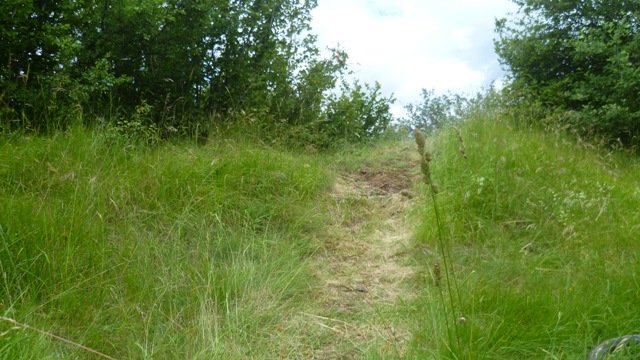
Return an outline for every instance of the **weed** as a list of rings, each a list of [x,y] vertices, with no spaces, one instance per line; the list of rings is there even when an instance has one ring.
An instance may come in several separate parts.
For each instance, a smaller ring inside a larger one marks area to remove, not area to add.
[[[438,247],[444,269],[444,273],[446,281],[446,294],[440,286],[441,280],[441,270],[440,265],[437,261],[434,268],[435,283],[439,290],[441,303],[445,314],[445,318],[450,317],[451,321],[446,321],[445,324],[448,332],[450,334],[448,347],[455,346],[451,351],[461,351],[461,344],[458,330],[460,311],[459,307],[460,301],[460,294],[450,253],[449,242],[445,239],[444,226],[437,201],[438,187],[433,181],[431,173],[431,163],[433,159],[431,153],[426,150],[426,139],[420,130],[416,128],[414,132],[416,142],[421,161],[421,169],[425,183],[429,186],[432,207],[436,220]]]

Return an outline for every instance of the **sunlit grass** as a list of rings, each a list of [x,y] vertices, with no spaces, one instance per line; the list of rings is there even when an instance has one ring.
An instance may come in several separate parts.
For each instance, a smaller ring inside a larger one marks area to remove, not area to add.
[[[431,147],[433,154],[432,174],[440,189],[437,202],[442,209],[444,231],[450,242],[450,249],[460,288],[461,306],[458,325],[461,348],[454,347],[447,336],[447,321],[433,280],[433,265],[438,262],[436,218],[426,196],[423,221],[418,234],[418,262],[423,265],[419,282],[423,290],[416,304],[418,323],[413,342],[413,355],[420,358],[511,359],[539,358],[560,359],[584,359],[588,351],[605,339],[640,331],[640,318],[637,308],[640,291],[639,253],[640,245],[640,160],[627,154],[607,152],[579,145],[565,136],[515,128],[506,121],[478,118],[462,124],[461,131],[467,159],[460,152],[460,140],[455,129],[444,131],[436,136]]]
[[[295,153],[266,146],[237,134],[209,138],[209,144],[165,143],[151,145],[97,131],[75,128],[53,136],[3,135],[0,139],[0,315],[76,342],[119,359],[304,358],[310,349],[325,346],[332,338],[310,328],[305,314],[318,310],[319,285],[310,268],[310,258],[321,247],[326,225],[339,215],[328,213],[334,174],[341,171],[357,173],[363,169],[398,177],[411,174],[386,173],[401,161],[418,165],[418,156],[410,140],[347,148],[330,154]],[[443,264],[437,248],[438,229],[427,186],[417,185],[420,190],[415,255],[420,271],[416,279],[417,298],[377,307],[379,314],[361,313],[352,315],[366,324],[369,315],[393,323],[413,323],[414,330],[408,352],[388,348],[392,341],[351,344],[358,353],[367,358],[554,359],[585,359],[587,352],[602,340],[640,331],[637,303],[640,298],[640,161],[631,155],[603,151],[577,144],[568,137],[511,126],[507,120],[476,118],[439,134],[426,144],[432,155],[430,174],[437,185],[442,235],[449,248],[460,294],[452,315],[444,306],[434,279],[435,263]],[[0,320],[0,359],[93,358],[86,351]],[[348,224],[372,210],[367,200],[352,201],[338,220]],[[458,331],[452,339],[452,321]],[[460,152],[462,136],[465,157]]]
[[[52,137],[7,136],[0,139],[0,256],[1,272],[0,311],[2,315],[72,340],[120,359],[161,358],[165,359],[275,357],[279,350],[270,341],[283,314],[294,310],[308,297],[310,276],[304,258],[318,248],[310,233],[322,223],[321,199],[332,179],[313,158],[256,146],[236,140],[199,146],[188,144],[148,146],[78,128]],[[86,352],[6,323],[0,323],[0,356],[7,359],[34,358],[87,358]]]

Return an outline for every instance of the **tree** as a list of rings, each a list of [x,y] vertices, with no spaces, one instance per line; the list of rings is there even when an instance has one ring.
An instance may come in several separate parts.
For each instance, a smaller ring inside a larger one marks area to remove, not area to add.
[[[640,88],[640,1],[593,0],[589,1],[575,0],[515,0],[519,7],[518,16],[512,20],[503,19],[496,22],[497,35],[496,50],[502,62],[511,74],[511,93],[520,98],[532,100],[547,108],[558,110],[568,115],[558,117],[577,131],[630,145],[640,144]]]
[[[461,120],[466,114],[473,100],[458,94],[452,94],[436,95],[434,90],[422,89],[422,98],[420,103],[407,105],[406,109],[408,113],[407,123],[414,128],[418,128],[426,132],[431,132]]]
[[[58,117],[65,113],[58,108],[65,103],[56,83],[64,82],[64,69],[60,68],[60,55],[62,47],[69,44],[70,32],[64,20],[66,8],[61,1],[37,1],[9,0],[0,3],[0,13],[2,17],[0,21],[0,62],[0,115],[16,121],[31,119],[36,122],[44,118],[47,112],[54,112]],[[48,101],[48,94],[56,98],[55,104]],[[24,126],[32,125],[23,122]]]
[[[278,110],[282,116],[282,96],[287,96],[293,92],[295,79],[305,64],[312,61],[317,51],[314,38],[306,33],[310,30],[310,13],[317,3],[311,0],[254,0],[252,1],[228,1],[215,12],[217,20],[223,24],[222,31],[218,36],[208,36],[208,93],[207,110],[211,112],[224,113],[230,110],[250,109],[264,111]]]
[[[392,119],[390,107],[395,101],[394,96],[386,97],[382,96],[380,84],[376,82],[373,86],[368,84],[363,85],[356,81],[352,84],[343,81],[340,95],[332,95],[328,97],[327,104],[326,119],[321,124],[322,133],[328,134],[330,138],[342,140],[348,142],[355,142],[378,137],[385,131]]]
[[[230,114],[247,113],[259,114],[262,121],[293,126],[304,126],[331,118],[334,127],[342,126],[339,122],[365,121],[358,136],[375,136],[387,124],[386,101],[380,98],[379,87],[364,90],[357,83],[354,89],[343,87],[344,97],[330,98],[330,94],[346,71],[346,53],[336,50],[337,57],[321,58],[310,30],[311,11],[316,5],[316,0],[98,0],[52,1],[8,0],[0,5],[0,128],[19,127],[36,129],[63,128],[73,120],[83,120],[86,124],[102,118],[117,124],[124,124],[131,118],[136,128],[146,126],[163,131],[191,131],[207,119],[238,119]],[[347,111],[365,118],[351,119],[336,114]]]

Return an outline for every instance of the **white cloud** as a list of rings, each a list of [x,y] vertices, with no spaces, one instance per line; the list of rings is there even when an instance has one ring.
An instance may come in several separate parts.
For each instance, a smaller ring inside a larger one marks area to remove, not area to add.
[[[312,25],[321,47],[333,47],[339,44],[349,55],[349,62],[357,78],[367,82],[379,81],[385,93],[394,93],[398,100],[394,112],[401,115],[404,105],[418,100],[421,88],[434,89],[438,92],[473,92],[495,80],[501,75],[500,68],[493,50],[494,26],[495,19],[515,10],[515,6],[508,0],[323,0],[318,0],[318,7],[314,10]]]

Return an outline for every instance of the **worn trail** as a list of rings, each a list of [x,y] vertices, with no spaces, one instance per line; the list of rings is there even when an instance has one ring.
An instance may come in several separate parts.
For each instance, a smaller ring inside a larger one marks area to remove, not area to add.
[[[317,255],[313,265],[322,286],[320,299],[321,307],[314,313],[304,313],[308,326],[315,327],[318,341],[307,348],[309,357],[317,359],[340,359],[359,358],[366,354],[402,356],[410,331],[406,319],[398,315],[398,310],[415,295],[410,281],[415,271],[409,249],[412,229],[408,221],[408,211],[412,203],[411,187],[417,176],[414,168],[416,163],[408,146],[395,149],[394,156],[376,167],[363,166],[357,170],[341,175],[336,182],[332,194],[334,201],[332,208],[333,222],[330,227],[324,251]]]

